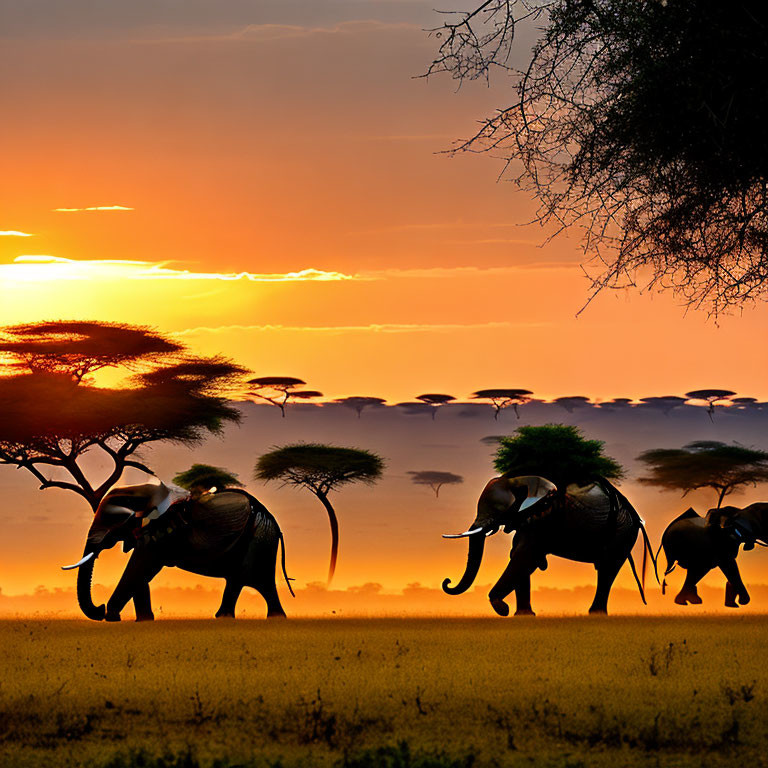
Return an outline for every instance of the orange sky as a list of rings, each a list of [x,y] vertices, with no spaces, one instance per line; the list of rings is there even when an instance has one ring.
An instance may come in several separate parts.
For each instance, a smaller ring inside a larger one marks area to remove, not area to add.
[[[58,318],[114,320],[152,325],[175,335],[203,354],[226,353],[259,375],[297,375],[328,396],[377,395],[396,402],[426,391],[447,392],[461,398],[482,387],[526,387],[542,398],[576,394],[599,398],[676,394],[703,387],[722,387],[767,400],[768,384],[765,338],[768,316],[763,305],[715,322],[698,312],[685,312],[671,296],[635,293],[603,294],[576,318],[588,295],[576,234],[542,245],[547,233],[526,223],[536,210],[528,195],[497,179],[502,164],[496,158],[440,154],[475,128],[477,120],[513,97],[503,78],[460,88],[444,78],[420,79],[436,49],[423,30],[440,22],[430,3],[417,0],[240,0],[110,3],[0,0],[0,87],[3,181],[0,187],[0,324]],[[67,503],[69,532],[0,584],[0,588],[32,589],[41,563],[71,552],[87,520]],[[469,519],[479,489],[468,485],[455,521]],[[14,486],[19,503],[43,503],[29,480]],[[488,456],[474,460],[478,484],[491,474]],[[394,585],[408,583],[402,564],[390,567]],[[362,569],[347,575],[346,586],[365,582]],[[31,534],[27,529],[14,540],[17,553]],[[57,508],[48,491],[44,507]]]

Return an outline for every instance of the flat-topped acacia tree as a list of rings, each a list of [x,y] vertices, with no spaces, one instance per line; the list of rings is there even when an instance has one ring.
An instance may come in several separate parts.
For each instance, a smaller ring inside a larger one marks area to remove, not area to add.
[[[251,396],[265,401],[279,408],[284,419],[286,415],[286,406],[291,398],[296,399],[311,399],[322,396],[321,392],[314,390],[297,390],[298,386],[307,384],[303,380],[293,377],[271,376],[252,378],[247,383],[252,388],[246,393]]]
[[[381,477],[384,467],[384,460],[376,454],[366,450],[312,443],[289,445],[277,448],[258,459],[254,473],[256,479],[267,481],[280,480],[285,484],[306,488],[316,495],[326,510],[331,528],[331,551],[328,580],[329,584],[335,571],[338,554],[339,535],[338,520],[334,509],[328,498],[330,492],[350,483],[360,482],[372,484]]]
[[[712,422],[715,408],[718,403],[723,404],[729,402],[731,397],[736,394],[734,391],[722,389],[703,389],[696,390],[686,393],[686,398],[707,402],[707,412]]]
[[[472,399],[483,399],[490,400],[494,408],[494,419],[498,419],[499,415],[504,408],[511,406],[519,420],[520,417],[519,406],[530,401],[533,393],[529,390],[512,388],[512,389],[497,388],[495,389],[486,389],[477,391],[472,394]]]
[[[386,401],[384,398],[369,396],[351,396],[337,399],[334,402],[354,410],[360,419],[364,409],[370,407],[379,407],[384,405]]]
[[[437,499],[439,495],[440,488],[444,485],[451,485],[463,483],[464,479],[461,475],[445,471],[427,470],[422,471],[408,471],[407,474],[411,476],[412,483],[419,485],[424,485],[429,486],[434,492]]]
[[[150,328],[114,323],[57,321],[0,328],[0,463],[24,469],[39,481],[41,489],[58,488],[79,494],[95,512],[104,495],[128,466],[152,473],[139,456],[140,449],[160,441],[191,445],[201,441],[206,434],[220,432],[226,422],[237,422],[241,415],[226,397],[237,388],[245,369],[223,358],[198,358],[187,356],[183,347]],[[124,385],[109,388],[94,386],[92,373],[108,368],[123,369],[128,375]],[[97,480],[85,470],[84,457],[99,456],[108,463],[106,473]]]
[[[435,393],[426,393],[416,397],[417,400],[429,406],[431,410],[431,416],[434,421],[438,409],[442,406],[456,400],[455,397],[447,394]]]

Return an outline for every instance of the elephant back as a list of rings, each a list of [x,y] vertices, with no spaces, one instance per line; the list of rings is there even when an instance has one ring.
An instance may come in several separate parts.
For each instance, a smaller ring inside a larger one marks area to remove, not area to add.
[[[596,536],[605,535],[610,527],[610,537],[634,531],[638,528],[639,518],[637,513],[628,501],[618,492],[614,495],[607,491],[601,484],[595,483],[584,486],[569,485],[566,491],[567,516],[584,532],[592,532]]]
[[[236,544],[251,523],[252,509],[251,499],[247,494],[236,491],[226,490],[207,495],[203,499],[188,503],[182,513],[187,524],[186,531],[187,545],[191,551],[201,554],[205,553],[207,557],[223,554]]]

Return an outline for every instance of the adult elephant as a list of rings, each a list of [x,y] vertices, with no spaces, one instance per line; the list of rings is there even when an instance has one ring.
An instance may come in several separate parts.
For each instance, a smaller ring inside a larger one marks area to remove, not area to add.
[[[537,476],[503,477],[490,479],[479,499],[476,518],[466,532],[445,538],[469,538],[469,550],[466,571],[457,585],[451,587],[449,578],[444,580],[441,588],[450,595],[462,594],[473,584],[481,563],[485,538],[502,529],[507,533],[515,531],[509,564],[489,595],[491,606],[501,616],[509,615],[509,608],[504,599],[514,590],[516,594],[516,615],[533,615],[530,598],[530,577],[537,568],[546,569],[548,554],[594,564],[597,571],[597,589],[589,613],[605,615],[611,586],[625,561],[629,561],[644,603],[645,597],[631,554],[639,530],[643,532],[644,545],[643,574],[648,553],[653,558],[642,520],[627,499],[604,478],[587,485],[569,485],[562,491],[547,479]]]
[[[200,575],[224,578],[226,583],[221,604],[215,617],[234,617],[236,602],[243,587],[250,586],[258,590],[267,602],[267,617],[285,617],[274,582],[278,547],[282,542],[282,535],[276,520],[257,499],[240,489],[226,489],[209,493],[197,498],[188,497],[174,502],[170,491],[164,484],[147,484],[111,488],[100,503],[87,536],[83,558],[65,569],[78,568],[77,597],[81,609],[88,618],[95,620],[119,621],[121,610],[133,598],[137,621],[153,619],[149,583],[163,567],[174,566]],[[92,601],[91,586],[94,563],[101,552],[114,546],[122,541],[124,552],[133,551],[116,588],[106,605],[96,606]],[[285,572],[284,546],[282,568],[290,590],[290,582]]]
[[[709,510],[703,518],[691,507],[671,522],[663,533],[660,548],[664,550],[667,562],[661,591],[666,592],[666,577],[678,564],[687,571],[683,586],[674,599],[678,605],[699,604],[703,601],[698,593],[697,584],[711,570],[719,568],[726,578],[725,605],[730,608],[748,604],[750,597],[741,577],[736,560],[741,544],[745,550],[752,550],[756,543],[764,543],[768,536],[768,503],[756,503],[743,508],[728,506]]]

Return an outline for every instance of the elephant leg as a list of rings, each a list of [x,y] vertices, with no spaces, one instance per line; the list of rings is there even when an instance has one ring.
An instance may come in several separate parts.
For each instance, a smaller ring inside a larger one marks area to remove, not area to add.
[[[214,616],[217,618],[235,618],[235,606],[243,587],[242,581],[237,580],[227,579],[220,607]]]
[[[536,616],[531,606],[531,581],[530,574],[519,579],[518,584],[515,590],[516,598],[516,605],[515,616],[521,615]]]
[[[718,566],[723,573],[735,592],[740,605],[747,605],[750,601],[750,596],[741,578],[737,563],[735,558],[724,558],[718,562]],[[730,605],[726,602],[729,607],[735,607],[734,605]]]
[[[727,607],[738,607],[736,600],[737,594],[736,590],[733,586],[730,581],[726,581],[725,590],[725,596],[724,605]]]
[[[144,582],[137,587],[133,597],[136,616],[136,621],[149,621],[154,620],[154,616],[151,605],[151,598],[149,584],[148,582]]]
[[[518,601],[522,593],[523,602],[528,603],[527,607],[530,611],[530,576],[537,568],[541,558],[535,547],[525,539],[520,540],[516,536],[510,556],[510,560],[504,572],[489,593],[489,599],[495,612],[501,616],[509,616],[509,607],[504,600],[512,591],[522,588],[522,592],[518,594]],[[518,608],[523,607],[518,602]],[[525,599],[527,590],[527,601]]]
[[[125,606],[137,593],[141,593],[139,599],[140,605],[144,597],[143,589],[147,597],[149,593],[148,584],[162,568],[163,564],[143,547],[134,550],[122,575],[115,590],[107,603],[107,608],[105,617],[106,621],[120,621],[120,613]]]
[[[688,568],[685,580],[683,586],[678,594],[674,599],[675,603],[680,605],[693,604],[701,604],[702,600],[697,591],[697,584],[710,569],[706,567],[697,565],[693,565]]]
[[[607,614],[607,607],[610,591],[614,581],[627,557],[603,561],[596,565],[597,573],[597,583],[596,592],[592,604],[589,609],[589,614]]]
[[[274,577],[269,581],[265,580],[260,584],[255,587],[263,597],[267,604],[267,618],[286,618],[286,614],[280,602],[274,579]]]

